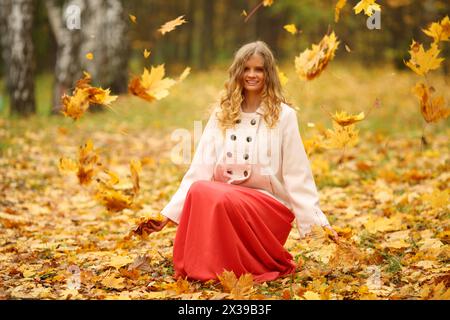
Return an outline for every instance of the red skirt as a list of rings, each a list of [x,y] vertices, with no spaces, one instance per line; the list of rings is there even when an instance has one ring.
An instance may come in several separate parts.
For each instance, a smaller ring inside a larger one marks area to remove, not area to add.
[[[218,279],[217,275],[222,274],[225,270],[232,271],[238,276],[247,273],[253,274],[254,282],[261,282],[273,280],[288,274],[295,272],[296,265],[291,254],[283,247],[289,235],[294,215],[286,206],[270,196],[251,188],[214,181],[197,181],[191,185],[186,198],[181,218],[175,238],[173,256],[175,278],[184,278],[203,281]]]

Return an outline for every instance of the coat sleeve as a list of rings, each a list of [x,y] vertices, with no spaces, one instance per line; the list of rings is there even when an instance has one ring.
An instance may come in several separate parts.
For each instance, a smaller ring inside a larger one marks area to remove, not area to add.
[[[285,123],[283,127],[282,158],[282,174],[285,186],[287,192],[295,215],[300,236],[303,237],[311,230],[312,225],[329,225],[328,220],[322,211],[319,206],[319,198],[318,193],[312,173],[309,161],[300,135],[296,113],[293,109],[289,108]]]
[[[202,180],[212,180],[214,167],[216,161],[215,144],[215,136],[217,129],[217,121],[215,117],[217,108],[212,113],[203,132],[194,155],[193,159],[188,170],[184,176],[178,189],[169,202],[160,213],[178,224],[179,224],[183,207],[189,188],[195,181]]]

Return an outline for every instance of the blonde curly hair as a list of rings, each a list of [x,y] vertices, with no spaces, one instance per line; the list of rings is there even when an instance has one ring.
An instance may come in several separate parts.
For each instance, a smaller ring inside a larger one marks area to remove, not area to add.
[[[264,62],[265,83],[262,93],[262,102],[264,112],[263,119],[269,128],[273,128],[278,122],[281,109],[281,103],[288,103],[283,95],[280,81],[276,67],[276,61],[271,51],[266,43],[262,41],[256,41],[244,45],[236,52],[233,62],[229,69],[229,78],[225,84],[225,89],[220,100],[220,108],[217,117],[220,128],[224,131],[229,128],[233,128],[240,117],[241,111],[241,105],[244,100],[244,90],[242,80],[245,64],[252,55],[258,54],[263,58]]]

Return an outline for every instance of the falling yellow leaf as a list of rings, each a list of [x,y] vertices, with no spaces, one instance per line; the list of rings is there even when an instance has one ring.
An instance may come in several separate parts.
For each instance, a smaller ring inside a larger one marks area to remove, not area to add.
[[[178,82],[184,81],[183,80],[190,74],[191,69],[190,67],[186,67],[185,69],[180,76],[179,75]]]
[[[426,122],[430,123],[437,122],[442,119],[446,119],[450,114],[450,108],[444,107],[444,100],[443,96],[431,97],[434,90],[434,87],[429,87],[423,83],[417,83],[415,87],[412,89],[413,93],[417,96],[420,102],[420,107],[421,113]]]
[[[170,78],[164,78],[165,72],[164,68],[164,64],[163,64],[156,67],[152,67],[150,72],[145,68],[143,73],[140,78],[136,77],[131,80],[129,84],[129,90],[132,94],[142,98],[150,102],[155,100],[159,100],[167,96],[169,93],[168,89],[174,85],[176,81]]]
[[[298,33],[298,31],[295,25],[296,24],[287,24],[289,25],[285,25],[283,28],[290,33],[294,35]]]
[[[345,45],[345,47],[346,51],[350,53],[351,51],[350,47],[347,45]]]
[[[242,16],[247,17],[248,15],[246,11],[247,10],[243,10],[241,14]]]
[[[158,30],[163,36],[164,34],[174,30],[177,26],[181,25],[187,22],[188,21],[184,20],[184,15],[183,15],[181,16],[180,16],[175,19],[165,23],[165,24],[161,26]]]
[[[263,0],[263,6],[267,7],[270,6],[268,7],[272,6],[272,5],[274,1],[275,0]]]
[[[338,48],[339,42],[336,37],[334,31],[329,35],[325,35],[318,45],[314,44],[312,45],[312,49],[307,49],[295,58],[295,68],[297,73],[301,79],[306,80],[311,80],[315,78],[321,74],[328,64],[334,57],[336,49]]]
[[[84,72],[84,78],[77,81],[75,89],[71,97],[65,94],[61,97],[62,103],[62,107],[61,111],[65,116],[73,118],[74,120],[78,120],[87,110],[91,104],[97,104],[109,107],[111,103],[117,100],[118,96],[111,96],[109,89],[104,89],[90,86],[91,77],[89,73]]]
[[[142,168],[141,163],[140,161],[132,160],[130,163],[130,167],[131,177],[133,184],[133,191],[135,195],[139,192],[140,188],[139,181],[139,173],[141,172]]]
[[[146,59],[150,56],[151,52],[152,51],[150,51],[146,49],[145,49],[143,53],[143,54]]]
[[[286,85],[289,79],[287,77],[284,72],[282,72],[277,66],[277,71],[280,81],[281,85],[284,86]]]
[[[363,111],[357,115],[348,115],[346,111],[342,111],[340,112],[336,111],[335,115],[331,115],[332,119],[341,126],[348,126],[360,121],[364,120],[365,116]]]
[[[339,21],[340,15],[341,10],[344,8],[347,2],[347,0],[338,0],[338,1],[335,6],[335,22],[337,23]]]
[[[92,53],[88,53],[87,52],[86,57],[88,60],[93,60],[94,58],[94,54]]]
[[[327,139],[324,143],[324,146],[329,149],[340,149],[346,147],[352,147],[356,145],[359,140],[359,135],[358,137],[359,130],[355,130],[355,125],[344,126],[346,127],[341,126],[336,123],[333,123],[333,130],[327,129],[326,134]]]
[[[355,14],[359,14],[360,12],[364,10],[364,13],[369,16],[371,16],[374,12],[375,11],[381,11],[381,9],[380,5],[376,3],[376,0],[362,0],[356,4],[354,8]]]
[[[430,49],[425,51],[423,45],[418,43],[413,40],[413,43],[411,44],[409,52],[411,56],[410,60],[405,63],[409,68],[419,75],[423,76],[427,74],[430,70],[434,70],[439,68],[441,63],[444,59],[438,57],[440,52],[436,43],[432,43]]]
[[[434,22],[427,28],[429,29],[423,29],[423,32],[434,39],[434,43],[437,43],[441,41],[449,41],[450,35],[450,20],[448,16],[444,17],[440,22]]]
[[[137,21],[137,20],[136,16],[135,16],[131,14],[129,14],[129,17],[132,23],[136,23]]]

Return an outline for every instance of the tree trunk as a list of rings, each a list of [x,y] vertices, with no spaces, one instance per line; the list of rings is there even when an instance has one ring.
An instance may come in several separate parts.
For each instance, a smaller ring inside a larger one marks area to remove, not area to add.
[[[78,29],[69,29],[66,24],[65,12],[69,6],[74,5],[79,7],[81,12],[84,7],[84,0],[75,0],[65,1],[64,6],[59,6],[57,0],[47,0],[46,3],[50,25],[54,34],[57,44],[57,48],[55,68],[55,81],[53,89],[53,101],[52,114],[59,114],[61,109],[61,98],[64,93],[70,94],[70,90],[81,76],[81,69],[79,57],[79,52],[81,41],[81,31]]]
[[[1,10],[6,18],[2,28],[6,29],[4,33],[2,31],[2,43],[3,45],[7,79],[7,86],[10,97],[11,114],[24,115],[28,115],[36,112],[35,98],[34,93],[34,49],[32,39],[33,11],[33,0],[1,0]]]

